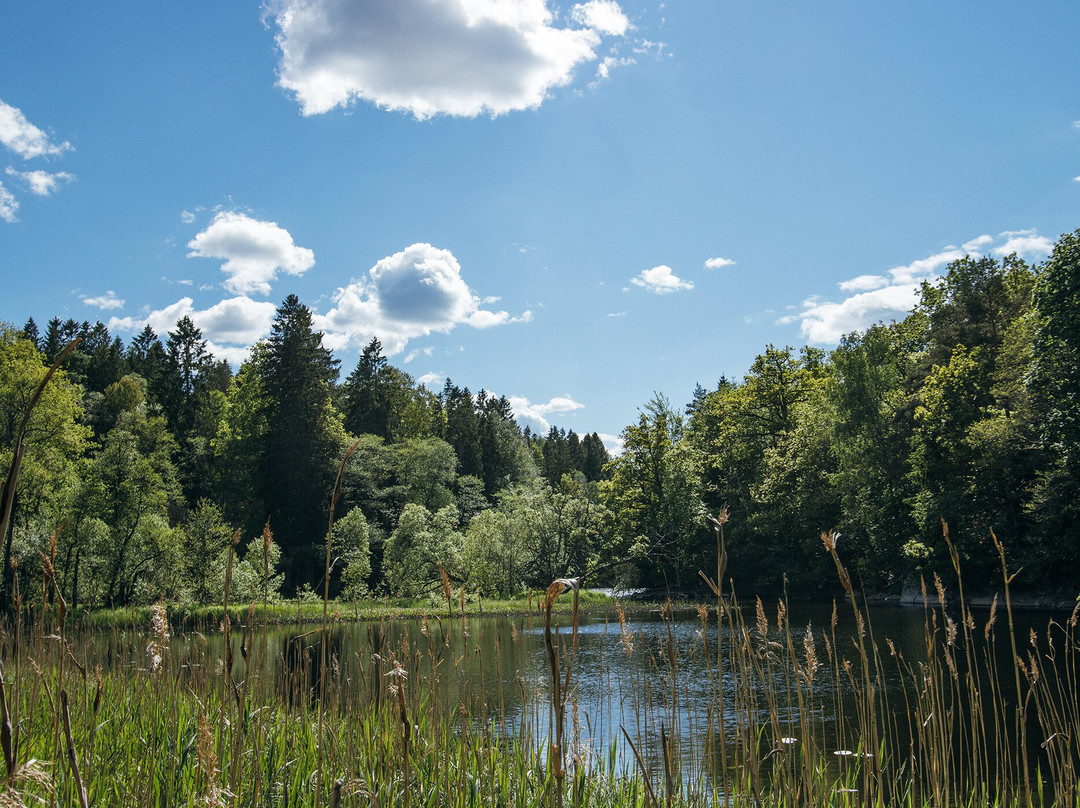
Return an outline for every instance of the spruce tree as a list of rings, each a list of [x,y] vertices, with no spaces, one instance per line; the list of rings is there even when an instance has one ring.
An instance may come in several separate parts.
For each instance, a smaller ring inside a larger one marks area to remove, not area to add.
[[[265,453],[261,468],[261,498],[268,506],[271,527],[282,549],[286,575],[285,594],[301,583],[316,583],[315,543],[324,537],[327,508],[339,446],[344,436],[338,414],[331,401],[331,387],[337,379],[338,363],[322,343],[323,334],[313,329],[311,311],[291,294],[278,309],[265,350],[260,355],[259,373],[268,406]]]

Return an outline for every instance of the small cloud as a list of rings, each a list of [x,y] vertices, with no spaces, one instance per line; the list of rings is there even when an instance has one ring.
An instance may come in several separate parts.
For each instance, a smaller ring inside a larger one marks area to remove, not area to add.
[[[429,358],[434,354],[434,348],[430,346],[424,348],[411,351],[404,359],[403,362],[407,364],[422,356]]]
[[[31,192],[39,196],[48,196],[59,188],[62,184],[70,182],[75,179],[74,175],[64,172],[51,173],[41,170],[36,170],[21,172],[9,166],[5,171],[8,175],[22,180]]]
[[[642,287],[655,294],[665,294],[682,290],[690,290],[694,288],[694,284],[689,281],[685,281],[677,277],[673,272],[671,268],[665,265],[661,265],[650,269],[644,270],[637,276],[631,279],[631,283]]]
[[[442,374],[430,372],[420,376],[417,380],[418,383],[426,387],[430,390],[435,390],[442,382],[444,378]]]
[[[46,132],[29,122],[21,110],[0,100],[0,143],[26,161],[38,157],[47,157],[60,156],[65,152],[74,149],[69,142],[64,142],[57,144],[52,143]]]
[[[628,313],[624,310],[625,311],[607,313],[609,314],[605,315],[610,318],[617,318],[625,316]]]
[[[602,34],[617,36],[623,36],[631,26],[629,20],[624,13],[618,3],[613,0],[590,0],[586,3],[575,5],[571,10],[571,18],[578,24],[595,30]]]
[[[994,237],[987,234],[984,234],[962,244],[962,248],[969,253],[974,254],[981,254],[984,249],[994,241]]]
[[[612,456],[617,456],[621,455],[624,449],[624,441],[621,437],[599,432],[598,435],[608,451]]]
[[[629,57],[625,57],[607,56],[598,64],[595,79],[590,85],[590,89],[597,89],[600,84],[609,79],[612,71],[619,67],[626,67],[636,64],[636,60]]]
[[[706,260],[703,266],[707,269],[718,269],[730,266],[734,266],[737,262],[732,259],[721,257],[714,257]]]
[[[123,308],[125,301],[117,297],[113,290],[108,290],[104,295],[93,297],[82,297],[83,304],[95,307],[101,310],[110,310]]]
[[[292,275],[302,275],[315,264],[313,250],[296,246],[291,235],[276,223],[254,219],[240,212],[224,211],[216,214],[211,224],[188,242],[188,257],[197,257],[225,259],[220,270],[230,277],[223,283],[227,290],[244,295],[251,293],[268,294],[279,271]]]
[[[192,212],[187,210],[183,210],[180,215],[181,221],[185,224],[191,224],[195,222],[196,218],[195,214]]]
[[[1023,258],[1047,256],[1053,249],[1053,242],[1047,237],[1038,235],[1034,229],[1018,231],[1007,231],[1001,234],[1008,239],[1005,243],[992,249],[992,254],[1001,257],[1014,253]]]
[[[852,279],[838,283],[840,290],[844,292],[855,292],[868,291],[880,288],[889,284],[889,279],[880,275],[861,275]]]
[[[17,221],[17,212],[20,206],[18,201],[2,183],[0,183],[0,219],[10,223]]]
[[[547,432],[551,425],[547,416],[572,412],[582,409],[586,406],[567,396],[552,397],[548,402],[534,404],[524,397],[512,396],[507,397],[516,418],[519,422],[523,421],[531,427],[535,427],[534,431]]]

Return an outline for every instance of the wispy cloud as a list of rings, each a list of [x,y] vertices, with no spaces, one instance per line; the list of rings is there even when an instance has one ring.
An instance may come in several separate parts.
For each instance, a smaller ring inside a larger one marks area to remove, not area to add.
[[[694,288],[693,282],[683,280],[676,276],[670,267],[665,265],[661,265],[644,271],[637,276],[631,279],[631,283],[644,288],[655,294],[661,295],[683,290],[690,290]]]
[[[224,259],[221,269],[228,277],[224,284],[226,289],[237,294],[269,294],[279,271],[291,275],[302,275],[315,264],[314,251],[296,245],[288,231],[276,223],[254,219],[241,212],[223,211],[216,214],[210,225],[188,242],[188,257]]]
[[[31,192],[40,196],[49,196],[61,186],[74,180],[74,175],[66,172],[60,172],[52,173],[41,170],[19,171],[10,166],[6,170],[7,174],[23,181]]]
[[[86,305],[92,306],[102,310],[122,309],[126,301],[117,297],[113,290],[109,290],[103,295],[92,297],[82,296],[82,302]]]
[[[1051,240],[1038,234],[1035,230],[1004,231],[996,236],[984,234],[963,243],[961,247],[947,247],[939,252],[905,265],[894,267],[885,273],[861,275],[838,284],[838,288],[849,296],[837,301],[815,296],[804,301],[797,314],[784,316],[779,322],[801,322],[801,333],[813,344],[835,344],[844,334],[865,329],[876,322],[902,319],[918,302],[920,284],[924,281],[935,282],[950,263],[969,255],[973,257],[1017,255],[1028,260],[1036,260],[1049,254],[1053,245]]]
[[[1009,231],[1000,234],[1008,239],[1005,243],[995,247],[991,250],[992,254],[1001,257],[1015,253],[1022,258],[1035,258],[1048,255],[1053,250],[1053,241],[1045,236],[1041,236],[1033,229],[1018,231]]]
[[[20,206],[18,201],[10,191],[0,182],[0,219],[10,223],[17,221],[17,213]]]
[[[361,99],[386,109],[407,111],[420,120],[442,114],[457,116],[495,115],[540,106],[553,89],[570,83],[577,66],[599,59],[596,51],[606,37],[622,37],[631,26],[619,5],[611,0],[594,0],[574,6],[569,15],[574,27],[560,27],[545,0],[398,0],[280,0],[273,15],[280,58],[278,73],[280,86],[294,94],[304,115],[316,115]]]
[[[66,141],[59,143],[53,143],[46,132],[33,124],[27,119],[21,110],[0,100],[0,143],[23,159],[27,160],[39,157],[59,156],[74,148]]]

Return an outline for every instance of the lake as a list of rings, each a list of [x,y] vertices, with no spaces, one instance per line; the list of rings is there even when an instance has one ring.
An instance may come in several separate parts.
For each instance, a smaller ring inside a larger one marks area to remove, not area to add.
[[[569,615],[552,618],[561,685],[566,685],[564,739],[560,751],[571,765],[644,771],[652,782],[705,791],[733,781],[750,790],[789,775],[797,788],[800,768],[819,767],[843,778],[848,770],[853,792],[908,777],[920,793],[961,793],[979,782],[1007,792],[1032,788],[1039,778],[1047,789],[1075,787],[1077,763],[1076,613],[1019,612],[1014,615],[1016,656],[1003,609],[959,614],[934,602],[924,607],[874,606],[854,614],[849,604],[830,606],[753,602],[728,613],[718,640],[715,603],[701,608],[639,610],[620,623],[618,616],[581,618],[575,640]],[[553,734],[552,671],[545,645],[543,616],[535,612],[510,616],[429,618],[336,623],[329,632],[328,681],[343,712],[386,697],[389,682],[400,682],[437,712],[452,716],[491,737],[512,738],[546,753]],[[234,677],[255,675],[275,682],[284,698],[317,699],[322,631],[303,625],[274,627],[247,637],[234,627]],[[222,667],[222,635],[190,633],[173,638],[172,653],[188,669]],[[98,653],[119,666],[145,666],[137,637],[112,637]],[[864,620],[861,646],[856,625]]]

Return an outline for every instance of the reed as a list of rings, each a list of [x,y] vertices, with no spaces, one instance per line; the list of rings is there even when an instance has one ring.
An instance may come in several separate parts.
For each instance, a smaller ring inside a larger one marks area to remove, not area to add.
[[[326,588],[317,626],[274,627],[267,619],[268,600],[242,609],[229,602],[229,574],[218,624],[181,619],[160,605],[103,627],[92,620],[73,624],[46,565],[32,604],[15,591],[11,618],[0,624],[0,745],[5,765],[0,805],[101,806],[484,806],[766,806],[1075,806],[1080,798],[1080,641],[1077,610],[1026,636],[1019,635],[1009,588],[1014,579],[999,541],[1005,618],[994,605],[982,624],[966,602],[958,555],[948,541],[959,593],[954,600],[939,577],[924,586],[922,647],[904,650],[876,632],[845,567],[835,533],[822,537],[848,603],[821,626],[797,624],[785,594],[774,606],[756,598],[740,605],[733,582],[725,583],[724,514],[717,518],[717,578],[706,577],[714,604],[663,604],[648,624],[618,605],[610,625],[592,617],[584,646],[581,579],[555,580],[540,601],[540,613],[518,607],[498,619],[470,617],[459,594],[459,614],[443,619],[441,598],[414,620],[379,612],[363,629],[349,633],[332,615]],[[239,632],[242,664],[233,658],[234,628]],[[569,588],[574,598],[560,613],[560,596]],[[332,514],[326,538],[329,569]]]

